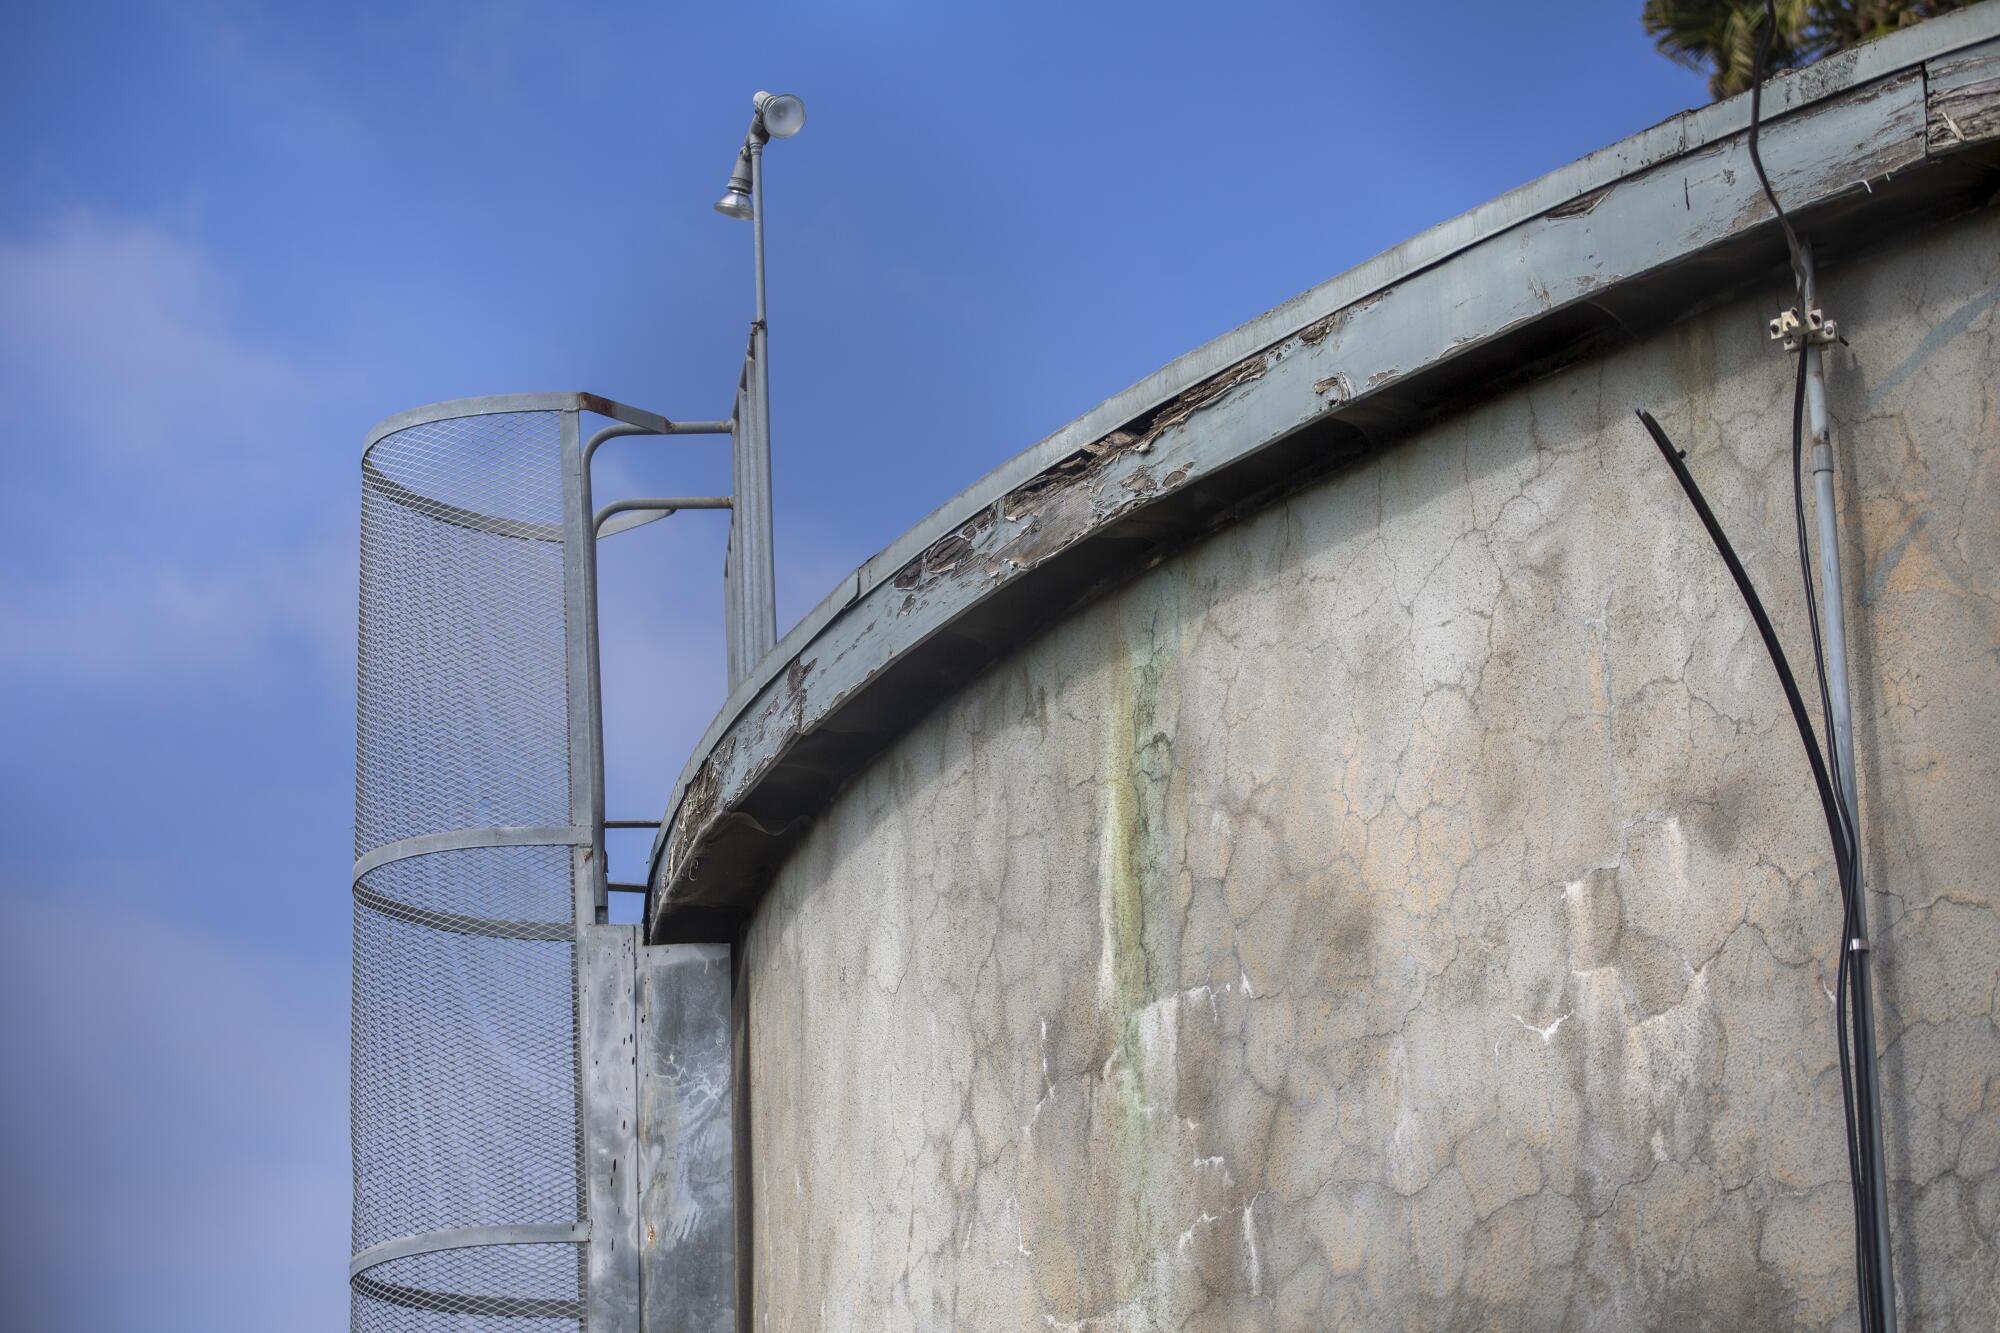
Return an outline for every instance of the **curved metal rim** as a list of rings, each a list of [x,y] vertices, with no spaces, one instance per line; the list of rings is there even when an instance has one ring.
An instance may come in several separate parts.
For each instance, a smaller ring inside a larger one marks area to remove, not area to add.
[[[498,920],[436,910],[405,903],[364,885],[356,885],[353,892],[356,903],[384,917],[435,932],[492,939],[573,944],[577,936],[574,921],[546,922]]]
[[[363,454],[383,437],[411,427],[453,418],[516,412],[559,411],[587,411],[658,433],[672,433],[673,423],[666,416],[583,391],[555,391],[547,392],[488,395],[449,400],[413,408],[382,419],[367,433]]]
[[[362,462],[363,487],[380,493],[387,501],[408,509],[425,519],[501,537],[550,543],[562,543],[565,534],[561,525],[495,516],[467,509],[417,492],[387,477],[365,453]]]
[[[365,877],[384,866],[415,857],[475,848],[593,845],[594,831],[584,826],[518,826],[512,827],[459,829],[401,839],[373,849],[355,862],[352,879],[355,902],[381,915],[445,933],[536,942],[574,942],[574,921],[546,922],[498,920],[436,910],[406,903],[364,884]]]
[[[351,1280],[373,1267],[400,1258],[455,1249],[535,1244],[580,1244],[589,1241],[590,1227],[586,1221],[569,1224],[533,1224],[450,1228],[401,1236],[363,1249],[351,1257],[349,1271]]]
[[[356,1293],[381,1302],[401,1307],[451,1314],[462,1314],[498,1303],[504,1303],[507,1308],[496,1313],[495,1317],[575,1321],[584,1318],[584,1303],[580,1300],[557,1298],[512,1298],[449,1292],[432,1292],[361,1276],[350,1279],[350,1285]]]
[[[647,865],[656,900],[647,929],[654,929],[669,879],[663,867],[690,789],[707,764],[739,739],[760,764],[772,758],[764,738],[752,739],[756,704],[805,658],[828,652],[837,625],[845,616],[874,614],[865,603],[929,546],[1074,452],[1245,359],[1301,336],[1320,321],[1362,310],[1426,270],[1443,266],[1598,190],[1731,144],[1747,125],[1749,95],[1745,94],[1711,106],[1681,113],[1435,226],[1329,279],[1240,327],[1182,356],[996,467],[936,509],[846,576],[736,684],[690,751],[671,792]],[[1921,69],[1926,61],[1973,48],[2000,35],[2000,2],[1959,10],[1865,44],[1842,56],[1779,76],[1764,93],[1767,120],[1840,97],[1865,93],[1868,84]],[[770,744],[787,748],[797,734],[778,728]],[[870,680],[898,660],[890,654],[870,667]]]
[[[465,828],[413,836],[377,846],[355,861],[350,881],[357,885],[372,871],[395,861],[447,851],[475,848],[536,846],[589,846],[594,844],[594,831],[586,825],[510,826]]]
[[[448,1292],[431,1292],[361,1276],[350,1279],[351,1287],[356,1293],[386,1304],[407,1308],[451,1314],[462,1314],[496,1303],[504,1303],[506,1308],[494,1317],[574,1321],[584,1318],[583,1301],[558,1298],[511,1298]]]
[[[584,395],[575,391],[486,395],[444,401],[409,409],[382,419],[369,430],[363,449],[364,454],[383,438],[409,428],[455,418],[508,413],[576,411]]]

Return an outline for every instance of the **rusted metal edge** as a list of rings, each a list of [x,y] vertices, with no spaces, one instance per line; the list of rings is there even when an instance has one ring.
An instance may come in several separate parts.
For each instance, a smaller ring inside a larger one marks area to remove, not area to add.
[[[684,770],[654,849],[647,917],[651,938],[682,938],[672,920],[701,921],[703,931],[753,904],[781,846],[887,737],[1074,601],[1186,537],[1225,521],[1247,501],[1320,473],[1468,395],[1490,392],[1527,370],[1656,328],[1773,270],[1782,254],[1729,103],[1670,121],[1495,202],[1537,197],[1541,212],[1515,222],[1499,209],[1489,232],[1420,267],[1417,242],[1396,249],[1179,362],[1005,465],[859,570],[793,632],[727,705]],[[1862,80],[1911,45],[1884,41],[1791,76],[1766,105],[1800,108],[1767,124],[1763,153],[1787,206],[1861,243],[1888,220],[1960,205],[1989,163],[1978,153],[1931,155],[1922,65]],[[1952,31],[1963,45],[1993,38],[1999,5],[1964,12]],[[1259,345],[1279,314],[1307,314],[1324,294],[1357,288],[1352,298]],[[1208,369],[1171,394],[1151,398],[1139,390],[1191,369]],[[1250,350],[1210,370],[1203,357],[1236,345]],[[1361,273],[1398,273],[1387,283],[1342,285]],[[1031,597],[1038,615],[1021,617],[1009,608]],[[1592,175],[1639,164],[1606,184]],[[1690,144],[1696,129],[1720,129],[1720,136]]]

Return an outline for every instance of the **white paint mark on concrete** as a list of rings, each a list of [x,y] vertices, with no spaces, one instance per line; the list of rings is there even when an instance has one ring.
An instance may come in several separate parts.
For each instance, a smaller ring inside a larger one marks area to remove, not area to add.
[[[1221,1215],[1211,1214],[1203,1211],[1190,1226],[1180,1234],[1177,1240],[1177,1250],[1183,1254],[1187,1250],[1197,1230],[1204,1226],[1213,1224],[1221,1219]]]
[[[1252,1205],[1245,1206],[1242,1211],[1243,1238],[1248,1257],[1251,1295],[1256,1297],[1261,1295],[1261,1260],[1257,1244],[1253,1212],[1254,1200]]]
[[[1552,1041],[1562,1025],[1572,1016],[1573,1011],[1563,1013],[1546,1026],[1538,1026],[1529,1022],[1518,1014],[1513,1015],[1514,1021],[1526,1029],[1538,1035],[1545,1044]]]

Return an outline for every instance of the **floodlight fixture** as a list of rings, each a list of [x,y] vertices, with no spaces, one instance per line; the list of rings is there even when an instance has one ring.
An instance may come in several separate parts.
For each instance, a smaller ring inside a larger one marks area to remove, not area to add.
[[[715,210],[723,215],[741,220],[750,220],[753,215],[752,187],[753,175],[749,160],[749,149],[747,144],[740,151],[723,196],[714,204]]]
[[[803,101],[796,95],[787,93],[775,94],[760,91],[754,96],[753,103],[764,130],[770,137],[789,138],[798,133],[806,122],[806,111]]]
[[[806,110],[802,98],[790,93],[775,94],[761,91],[753,96],[753,119],[739,152],[724,194],[714,206],[718,213],[740,220],[751,220],[754,215],[754,182],[756,174],[751,159],[770,138],[791,138],[802,129],[806,120]]]

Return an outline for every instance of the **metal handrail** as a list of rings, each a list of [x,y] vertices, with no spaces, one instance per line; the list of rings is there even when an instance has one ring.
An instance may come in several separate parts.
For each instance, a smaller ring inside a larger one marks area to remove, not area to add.
[[[592,467],[596,450],[612,439],[634,436],[719,435],[735,438],[736,426],[734,419],[679,422],[663,417],[630,413],[617,417],[619,423],[596,431],[579,449],[577,507],[590,524],[588,534],[581,534],[579,556],[584,580],[581,627],[592,745],[587,761],[593,768],[590,797],[594,856],[599,886],[605,886],[603,832],[610,826],[604,818],[603,722],[596,544],[604,537],[663,518],[680,509],[733,508],[730,497],[636,498],[619,501],[593,513],[594,495]],[[604,522],[622,513],[644,513],[644,517],[605,534]],[[608,885],[596,893],[596,910],[601,920],[608,910]]]
[[[682,510],[720,510],[733,508],[733,500],[727,496],[698,496],[694,497],[637,497],[616,502],[597,511],[593,523],[593,529],[599,537],[613,535],[618,531],[629,530],[629,526],[619,528],[608,534],[601,532],[605,521],[621,513],[642,512],[657,513],[661,518]]]

